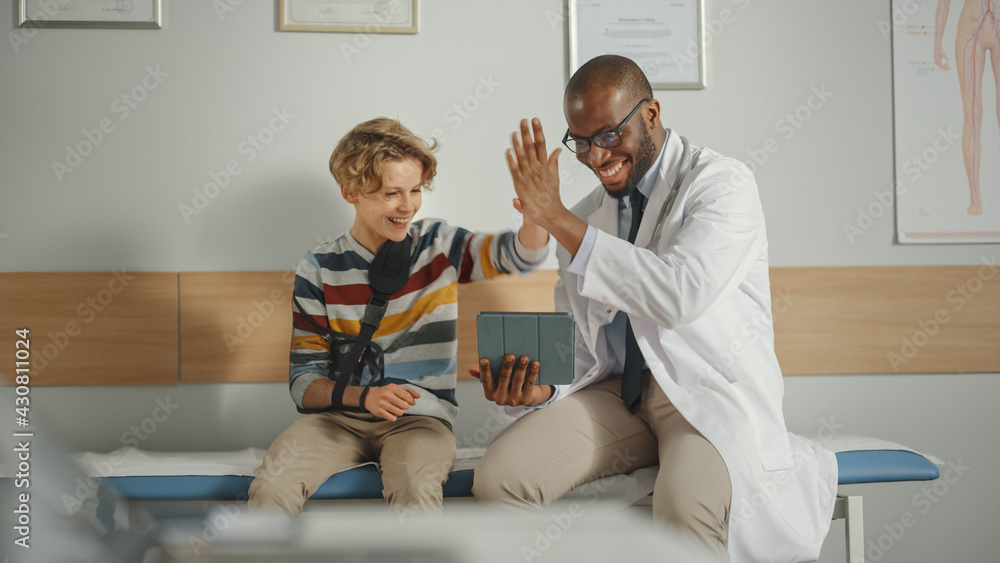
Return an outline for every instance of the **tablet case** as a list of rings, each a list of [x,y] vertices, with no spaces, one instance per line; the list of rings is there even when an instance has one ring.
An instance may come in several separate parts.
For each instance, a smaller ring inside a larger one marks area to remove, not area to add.
[[[479,358],[488,358],[494,377],[498,376],[503,356],[508,353],[524,357],[541,362],[537,384],[565,385],[573,381],[575,360],[575,323],[571,313],[527,313],[505,312],[482,312],[477,315],[477,333]]]

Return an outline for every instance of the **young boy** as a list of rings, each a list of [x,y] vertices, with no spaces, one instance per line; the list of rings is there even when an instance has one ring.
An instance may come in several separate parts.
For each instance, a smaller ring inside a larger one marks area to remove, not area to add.
[[[341,140],[331,155],[330,169],[346,201],[355,207],[355,222],[346,234],[307,253],[297,270],[293,294],[303,311],[294,309],[289,381],[292,398],[303,416],[276,438],[256,472],[249,493],[250,510],[278,507],[297,515],[308,497],[334,473],[368,461],[380,462],[384,496],[392,508],[418,508],[432,513],[441,511],[442,487],[454,462],[456,440],[451,427],[458,410],[455,395],[457,368],[457,285],[510,273],[524,273],[538,266],[547,254],[548,234],[526,218],[520,231],[497,234],[474,233],[433,218],[414,221],[424,189],[429,189],[436,172],[436,160],[428,146],[394,119],[378,118],[358,125]],[[386,241],[401,241],[410,235],[409,278],[403,289],[391,295],[380,325],[371,340],[384,350],[384,383],[376,387],[349,386],[335,397],[335,382],[328,378],[330,355],[325,335],[305,315],[336,332],[358,335],[367,304],[373,293],[367,274],[374,257]]]

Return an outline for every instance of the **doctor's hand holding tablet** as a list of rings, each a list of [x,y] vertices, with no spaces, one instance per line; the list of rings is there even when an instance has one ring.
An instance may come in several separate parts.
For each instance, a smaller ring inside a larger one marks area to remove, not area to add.
[[[480,312],[477,317],[477,336],[480,366],[470,366],[469,372],[481,380],[486,398],[504,406],[535,406],[546,402],[554,395],[552,385],[563,385],[573,382],[575,362],[575,338],[576,328],[572,315],[567,313],[489,312]]]
[[[483,386],[485,398],[502,406],[533,406],[541,404],[549,400],[554,392],[552,385],[540,385],[536,384],[541,362],[531,360],[526,356],[516,357],[512,354],[506,354],[501,364],[499,374],[494,378],[490,362],[487,358],[481,358],[479,366],[469,365],[469,373],[480,379]]]

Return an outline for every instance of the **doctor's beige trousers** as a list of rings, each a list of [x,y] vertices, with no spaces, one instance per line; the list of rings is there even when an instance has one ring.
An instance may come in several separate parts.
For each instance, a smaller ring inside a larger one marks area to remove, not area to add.
[[[642,404],[637,414],[630,414],[621,400],[621,375],[587,387],[519,419],[488,448],[476,471],[473,492],[477,500],[502,503],[521,508],[546,506],[580,485],[605,477],[659,464],[653,496],[653,517],[658,521],[669,523],[690,534],[695,541],[728,560],[726,523],[728,519],[732,490],[727,467],[715,447],[682,417],[648,371],[643,371]]]

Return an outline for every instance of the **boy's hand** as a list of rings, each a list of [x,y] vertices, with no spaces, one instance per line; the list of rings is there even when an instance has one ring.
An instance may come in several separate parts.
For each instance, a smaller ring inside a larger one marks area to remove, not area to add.
[[[481,380],[486,398],[502,406],[533,406],[543,403],[549,399],[553,392],[552,385],[536,385],[540,364],[536,361],[529,363],[529,358],[523,356],[519,358],[515,369],[515,358],[513,354],[508,354],[504,357],[500,370],[499,376],[495,382],[491,370],[489,362],[486,358],[481,359],[479,367],[474,365],[469,366],[469,373]]]
[[[395,421],[406,410],[415,403],[415,399],[420,397],[419,393],[409,388],[395,384],[389,384],[384,386],[370,388],[365,398],[364,406],[367,411],[389,421]]]

